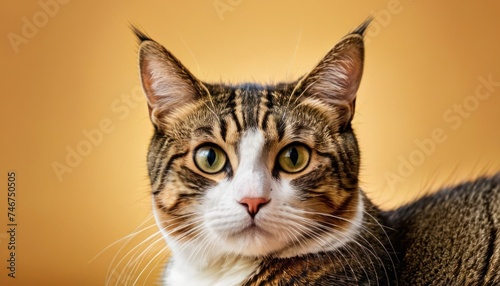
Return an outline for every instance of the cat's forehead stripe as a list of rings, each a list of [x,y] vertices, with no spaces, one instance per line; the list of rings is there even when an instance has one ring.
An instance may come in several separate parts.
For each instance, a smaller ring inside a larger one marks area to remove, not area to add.
[[[269,109],[266,105],[261,105],[262,98],[267,96],[267,90],[253,86],[251,86],[244,88],[233,88],[227,98],[225,108],[235,122],[238,132],[259,126],[259,119],[261,113]],[[264,107],[266,110],[262,110]]]
[[[230,88],[217,94],[219,107],[218,118],[215,122],[218,126],[218,130],[223,141],[229,144],[230,135],[241,134],[250,129],[259,127],[266,124],[265,122],[270,113],[269,106],[273,106],[269,103],[267,90],[253,86],[249,86],[244,88]],[[266,132],[265,128],[262,129]]]
[[[219,125],[220,135],[223,141],[225,142],[227,140],[226,135],[227,137],[227,124],[224,118],[219,117]]]
[[[235,92],[233,91],[229,99],[228,106],[230,109],[230,113],[232,118],[236,125],[237,131],[237,132],[241,132],[242,128],[242,123],[241,125],[240,120],[237,114],[235,98]]]

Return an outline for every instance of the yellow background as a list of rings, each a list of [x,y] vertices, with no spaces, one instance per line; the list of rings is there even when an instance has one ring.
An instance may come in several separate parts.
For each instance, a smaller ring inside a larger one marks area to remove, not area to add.
[[[138,279],[138,284],[153,285],[157,280],[166,252],[150,216],[150,201],[145,158],[148,142],[152,132],[145,101],[139,91],[136,41],[128,26],[134,23],[169,49],[201,80],[238,82],[243,81],[274,82],[294,79],[306,72],[342,37],[370,15],[376,16],[368,35],[365,71],[358,97],[354,127],[358,135],[362,152],[362,186],[373,200],[384,207],[397,206],[439,186],[500,169],[500,86],[491,87],[490,98],[478,101],[476,90],[487,91],[481,84],[480,77],[500,82],[499,1],[412,1],[408,0],[354,1],[257,1],[243,0],[169,1],[68,1],[52,7],[50,16],[40,4],[56,0],[26,1],[6,0],[0,12],[1,85],[0,124],[1,128],[0,167],[0,285],[104,285],[107,276],[111,284],[123,284],[124,279]],[[17,172],[17,279],[7,278],[7,173],[10,169]],[[54,161],[66,165],[67,150],[81,148],[87,153],[59,178],[53,168]],[[415,141],[428,143],[436,127],[446,139],[424,154]],[[96,135],[93,143],[84,135],[99,128],[106,124],[102,138]],[[454,107],[469,103],[469,113],[458,116]],[[26,38],[22,44],[13,44],[11,40],[13,34]],[[218,13],[213,4],[228,5],[232,9]],[[37,24],[35,31],[26,28],[26,21]]]

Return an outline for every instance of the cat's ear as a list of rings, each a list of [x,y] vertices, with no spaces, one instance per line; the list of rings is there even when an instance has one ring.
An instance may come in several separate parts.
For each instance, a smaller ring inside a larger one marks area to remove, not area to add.
[[[188,104],[195,102],[206,90],[203,84],[192,75],[185,66],[161,45],[150,38],[136,28],[132,27],[140,43],[139,52],[139,62],[140,74],[143,88],[147,98],[150,116],[153,124],[157,125],[170,113]]]
[[[328,53],[312,71],[300,80],[296,89],[301,91],[305,96],[316,99],[334,108],[335,108],[339,125],[345,126],[351,121],[354,114],[356,95],[362,76],[364,60],[364,48],[363,35],[370,22],[370,18],[351,33],[346,36],[328,52]]]

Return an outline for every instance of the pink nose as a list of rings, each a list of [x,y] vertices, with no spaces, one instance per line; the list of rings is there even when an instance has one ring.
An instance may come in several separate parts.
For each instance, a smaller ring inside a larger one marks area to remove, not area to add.
[[[239,201],[240,204],[246,207],[249,214],[252,218],[254,218],[256,214],[257,214],[261,207],[268,203],[270,199],[260,197],[256,198],[245,197]]]

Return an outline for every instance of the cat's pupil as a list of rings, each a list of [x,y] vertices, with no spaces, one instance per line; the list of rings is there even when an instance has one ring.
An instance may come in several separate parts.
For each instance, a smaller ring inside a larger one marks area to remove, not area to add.
[[[293,148],[290,150],[289,157],[293,165],[296,165],[297,164],[299,155],[297,149],[295,148]]]
[[[207,155],[207,161],[210,166],[214,166],[213,165],[216,159],[216,153],[213,148],[210,148]]]

